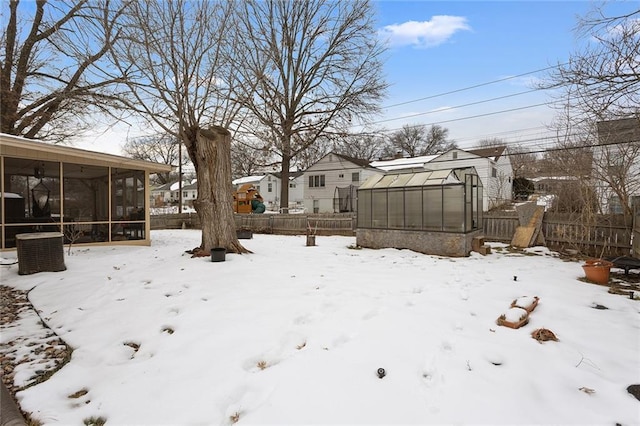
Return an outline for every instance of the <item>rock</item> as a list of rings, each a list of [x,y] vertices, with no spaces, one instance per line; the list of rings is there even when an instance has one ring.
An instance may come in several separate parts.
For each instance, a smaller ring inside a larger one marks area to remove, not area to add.
[[[638,384],[634,384],[627,387],[627,391],[637,399],[640,400],[640,385]]]

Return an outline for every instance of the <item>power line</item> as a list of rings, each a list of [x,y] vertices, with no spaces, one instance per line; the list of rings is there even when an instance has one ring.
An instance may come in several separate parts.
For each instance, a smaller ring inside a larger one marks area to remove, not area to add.
[[[413,103],[444,96],[469,90],[494,84],[529,75],[534,74],[567,65],[570,63],[566,62],[564,63],[520,74],[491,81],[477,84],[463,88],[428,96],[412,100],[402,102],[383,107],[383,109],[387,109],[395,107]]]
[[[459,105],[439,110],[434,110],[393,118],[376,121],[374,124],[380,124],[380,123],[398,120],[409,118],[436,113],[452,109],[456,109],[480,104],[490,102],[497,100],[504,99],[538,91],[538,89],[533,89],[531,90],[505,95],[498,97],[487,99],[469,103]]]

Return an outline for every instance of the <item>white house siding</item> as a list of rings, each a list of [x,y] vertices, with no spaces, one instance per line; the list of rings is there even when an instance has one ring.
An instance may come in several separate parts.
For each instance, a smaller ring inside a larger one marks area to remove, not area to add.
[[[263,198],[265,206],[270,210],[276,210],[279,208],[279,204],[281,189],[281,179],[271,174],[267,174],[260,180],[259,185],[259,193]]]
[[[294,178],[290,178],[289,195],[289,203],[291,207],[296,206],[304,206],[304,192],[305,188],[304,183],[304,174],[300,174],[300,175]]]
[[[361,183],[373,174],[383,173],[372,169],[363,167],[331,152],[306,170],[303,175],[304,179],[304,206],[306,211],[310,213],[330,213],[334,212],[334,196],[336,187],[345,187],[352,185],[359,187]],[[309,182],[309,176],[319,176],[324,174],[324,187],[310,187]],[[353,173],[357,173],[357,180],[353,180]]]
[[[512,186],[513,174],[510,160],[505,150],[496,162],[489,158],[481,157],[463,150],[457,149],[447,152],[430,161],[423,166],[428,169],[437,170],[452,168],[469,167],[474,166],[483,185],[483,210],[486,211],[506,201],[510,201],[512,197]],[[496,170],[496,177],[492,176],[494,167]]]

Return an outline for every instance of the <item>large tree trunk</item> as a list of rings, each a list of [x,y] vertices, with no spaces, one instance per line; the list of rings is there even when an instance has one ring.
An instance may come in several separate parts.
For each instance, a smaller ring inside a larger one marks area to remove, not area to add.
[[[289,171],[291,159],[286,155],[282,157],[281,168],[281,195],[280,204],[281,212],[288,213],[289,197],[289,177],[290,175]]]
[[[199,129],[196,134],[196,142],[190,152],[195,167],[198,184],[198,195],[194,205],[200,220],[202,229],[202,240],[200,248],[202,254],[209,254],[211,249],[215,247],[224,247],[230,253],[246,253],[250,252],[239,243],[236,232],[232,205],[233,201],[231,177],[230,134],[225,128],[213,126],[207,129]]]

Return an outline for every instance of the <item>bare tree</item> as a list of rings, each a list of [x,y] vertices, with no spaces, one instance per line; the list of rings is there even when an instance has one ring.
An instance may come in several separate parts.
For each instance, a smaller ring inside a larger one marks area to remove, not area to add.
[[[295,160],[295,164],[298,170],[305,170],[317,162],[325,156],[331,151],[331,144],[329,139],[325,137],[322,137],[317,139],[315,143],[310,145],[304,150],[301,151],[297,156]]]
[[[206,0],[174,0],[162,2],[148,1],[133,2],[127,13],[126,34],[127,44],[113,51],[114,62],[119,69],[127,72],[127,82],[133,98],[129,106],[148,120],[151,124],[181,140],[193,163],[198,183],[198,196],[194,204],[202,225],[202,240],[198,252],[205,255],[214,247],[224,247],[230,252],[243,253],[248,251],[239,243],[236,235],[232,206],[231,167],[231,134],[228,129],[237,117],[238,109],[231,99],[231,93],[238,83],[232,57],[236,52],[234,12],[236,2],[214,2]],[[243,85],[247,90],[251,90],[251,85]]]
[[[443,152],[456,147],[455,142],[448,140],[448,136],[449,130],[439,125],[432,125],[429,129],[424,125],[404,125],[402,129],[398,130],[390,135],[388,148],[386,150],[388,154],[390,149],[394,151],[392,154],[401,153],[410,157],[428,155]]]
[[[120,22],[128,1],[114,2],[108,0],[93,2],[86,0],[48,2],[44,0],[29,1],[26,7],[21,6],[19,0],[11,0],[3,3],[3,25],[0,37],[1,48],[0,93],[0,132],[31,138],[41,138],[56,142],[69,140],[87,126],[88,114],[100,113],[112,114],[115,107],[120,106],[118,85],[122,80],[120,75],[109,75],[103,71],[107,52],[120,38]],[[9,7],[5,15],[5,3]]]
[[[326,135],[344,133],[353,122],[362,121],[379,111],[379,105],[387,86],[382,77],[382,55],[385,49],[376,33],[371,2],[367,0],[340,2],[325,0],[296,1],[292,0],[249,0],[244,2],[239,29],[245,36],[239,41],[244,55],[237,68],[244,80],[258,82],[253,94],[236,97],[262,127],[270,132],[274,149],[280,155],[282,181],[288,181],[290,166],[298,155]],[[280,207],[287,208],[289,199],[289,185],[282,185]]]
[[[630,219],[633,213],[632,197],[640,195],[640,115],[632,118],[601,122],[598,123],[598,141],[600,146],[595,149],[594,158],[595,166],[593,170],[594,176],[609,187],[611,193],[603,203],[609,207],[610,212],[620,209],[625,216]],[[600,196],[606,196],[608,191],[604,191]]]
[[[566,113],[564,124],[569,133],[581,128],[583,146],[593,145],[593,176],[596,180],[603,181],[618,198],[625,215],[631,215],[631,209],[629,195],[636,191],[631,185],[638,184],[637,166],[640,162],[640,140],[610,143],[603,140],[596,130],[596,123],[624,119],[634,119],[637,125],[640,115],[640,63],[637,58],[640,47],[640,11],[634,4],[628,13],[615,16],[607,16],[605,3],[578,20],[575,33],[587,40],[586,47],[572,55],[568,64],[559,66],[543,86],[547,88],[562,88],[562,97],[558,98],[558,103]]]
[[[154,162],[171,165],[177,165],[180,163],[183,167],[191,163],[185,152],[180,160],[180,151],[179,141],[175,136],[164,133],[160,133],[155,135],[139,137],[126,142],[122,149],[123,153],[131,158],[141,160]],[[177,178],[173,172],[157,173],[157,183],[163,184],[169,183],[173,178]]]
[[[529,178],[536,177],[538,168],[538,157],[536,153],[530,152],[528,148],[520,145],[510,145],[508,153],[511,162],[514,178]]]
[[[262,141],[258,140],[250,135],[249,136],[236,134],[236,136],[232,142],[231,151],[232,173],[233,178],[238,178],[246,176],[251,176],[262,172],[266,169],[271,167],[276,163],[271,152],[266,148]]]
[[[366,134],[362,135],[356,134],[352,134],[338,139],[334,144],[334,152],[353,158],[370,161],[381,158],[385,145],[385,141],[383,137],[375,134]]]

